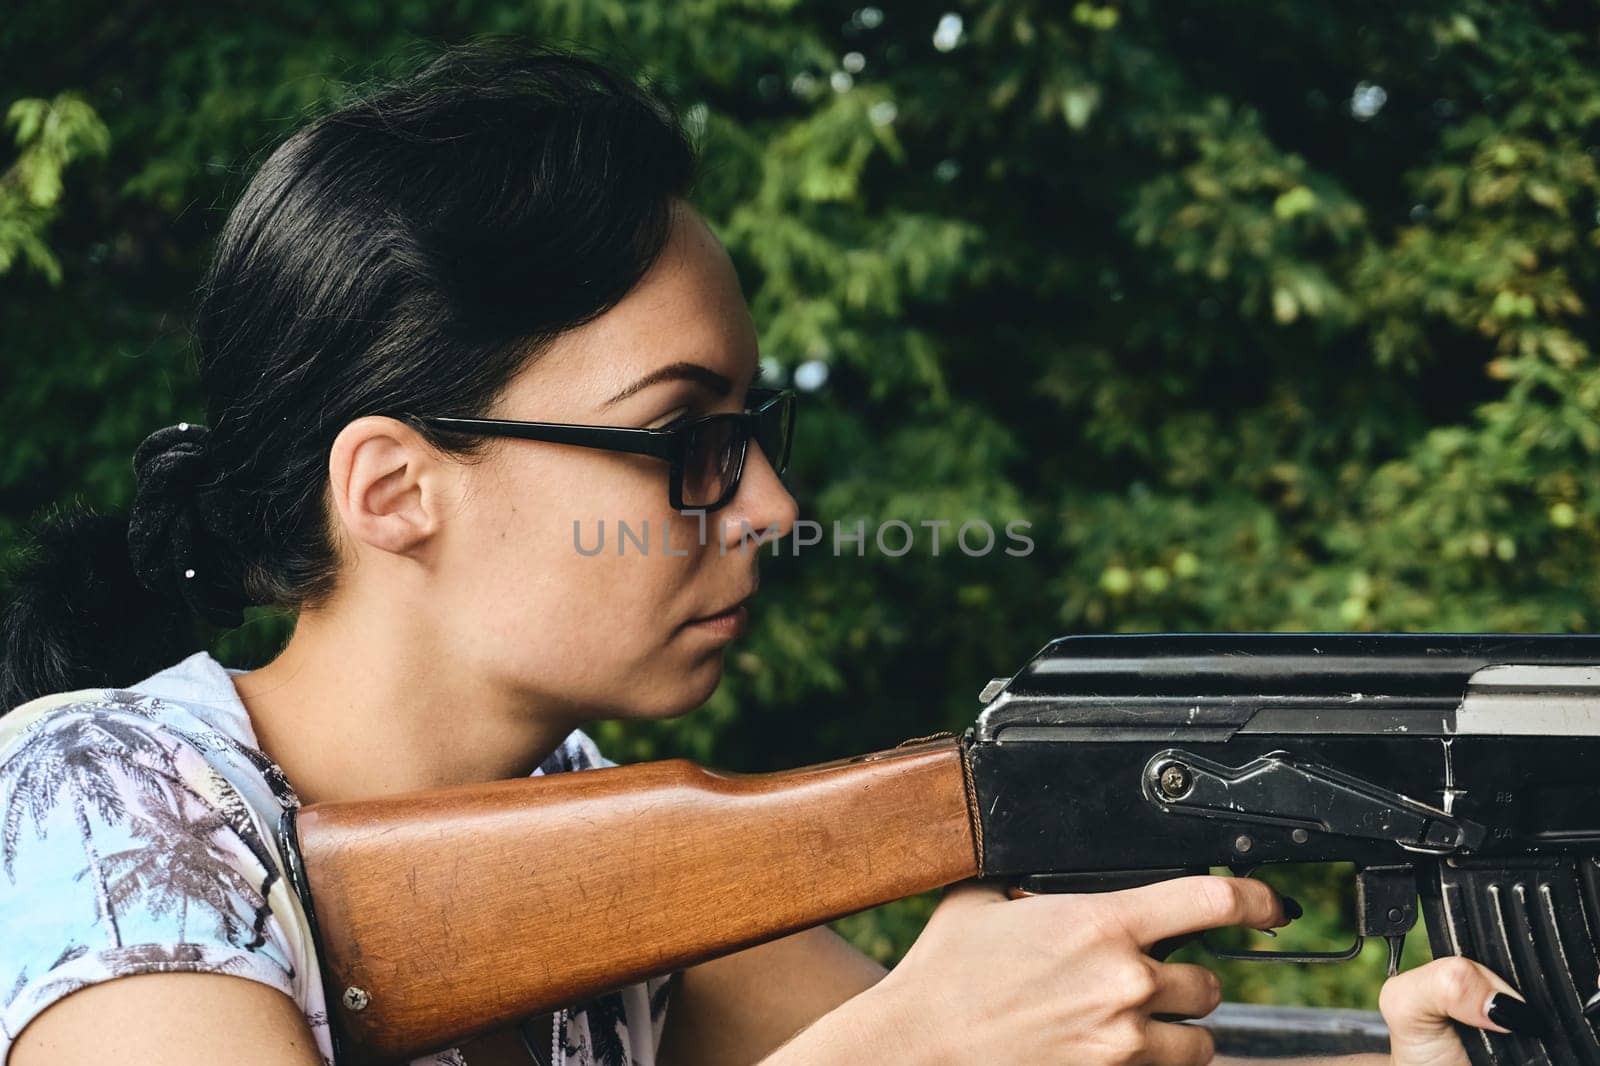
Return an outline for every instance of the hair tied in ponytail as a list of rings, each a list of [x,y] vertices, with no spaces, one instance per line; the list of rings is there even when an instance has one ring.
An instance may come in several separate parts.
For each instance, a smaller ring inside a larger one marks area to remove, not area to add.
[[[238,574],[239,523],[225,491],[219,486],[208,448],[209,430],[200,424],[184,422],[152,432],[137,448],[133,462],[137,488],[129,515],[128,548],[135,575],[148,589],[181,604],[215,625],[231,627],[241,624],[245,599]]]

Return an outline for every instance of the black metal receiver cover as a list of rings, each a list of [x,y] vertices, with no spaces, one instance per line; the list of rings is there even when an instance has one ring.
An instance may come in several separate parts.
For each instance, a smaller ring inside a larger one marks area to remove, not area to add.
[[[1008,690],[1020,695],[1252,695],[1278,693],[1362,693],[1436,697],[1459,702],[1471,675],[1485,666],[1504,664],[1592,664],[1600,647],[1600,636],[1580,635],[1286,633],[1282,634],[1160,634],[1067,635],[1048,644],[1013,679]]]
[[[1263,710],[1289,712],[1338,706],[1344,730],[1354,728],[1358,717],[1404,711],[1414,724],[1418,711],[1451,715],[1461,703],[1471,677],[1484,667],[1499,665],[1590,665],[1600,662],[1600,635],[1282,633],[1278,634],[1157,634],[1070,635],[1050,642],[1002,687],[997,679],[985,693],[986,710],[973,730],[977,741],[1045,739],[1028,727],[1055,729],[1055,739],[1070,739],[1062,727],[1182,725],[1192,740],[1237,730]],[[1304,726],[1302,719],[1262,719],[1285,725]],[[1388,732],[1379,716],[1371,732]]]

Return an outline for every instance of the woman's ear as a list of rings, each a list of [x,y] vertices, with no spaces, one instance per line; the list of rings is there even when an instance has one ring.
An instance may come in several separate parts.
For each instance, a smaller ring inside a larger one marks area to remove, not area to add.
[[[400,555],[415,555],[439,530],[444,512],[447,474],[435,451],[418,432],[397,419],[369,415],[350,422],[337,436],[330,451],[329,472],[332,503],[349,538],[382,551]]]

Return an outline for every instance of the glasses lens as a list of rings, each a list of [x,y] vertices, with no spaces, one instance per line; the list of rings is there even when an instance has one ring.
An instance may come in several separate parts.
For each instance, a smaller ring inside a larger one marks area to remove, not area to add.
[[[733,418],[715,418],[691,430],[685,443],[682,491],[683,505],[689,508],[714,506],[720,502],[731,487],[739,468],[744,438],[738,420]]]
[[[776,473],[781,474],[785,471],[788,460],[793,427],[794,398],[792,393],[784,393],[761,409],[756,424],[755,435],[764,455]]]

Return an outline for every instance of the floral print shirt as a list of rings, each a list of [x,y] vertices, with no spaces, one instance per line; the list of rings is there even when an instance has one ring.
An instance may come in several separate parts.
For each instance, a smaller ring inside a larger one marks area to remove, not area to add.
[[[228,671],[204,651],[127,689],[85,690],[42,697],[0,718],[0,1066],[23,1027],[51,1004],[85,986],[127,975],[179,971],[234,974],[270,985],[296,1000],[326,1064],[335,1062],[316,948],[299,900],[286,881],[276,828],[283,812],[300,804],[282,770],[261,751]],[[671,979],[661,977],[558,1013],[551,1048],[539,1048],[540,1060],[559,1066],[654,1066]],[[611,765],[582,731],[573,731],[534,775]],[[421,1066],[471,1066],[457,1049],[415,1060]]]

